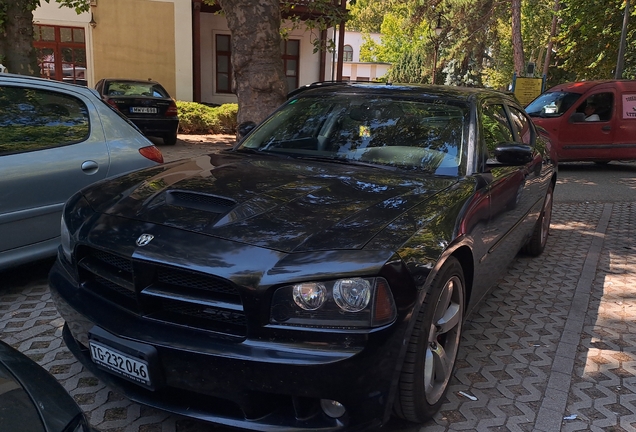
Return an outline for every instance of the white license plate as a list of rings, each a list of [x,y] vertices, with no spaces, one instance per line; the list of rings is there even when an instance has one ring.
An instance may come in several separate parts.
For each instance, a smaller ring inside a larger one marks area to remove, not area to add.
[[[158,112],[157,108],[151,107],[130,107],[131,113],[142,113],[155,114]]]
[[[149,386],[151,382],[149,374],[147,362],[133,357],[114,349],[93,341],[89,341],[91,357],[94,362],[108,369],[117,374],[122,375],[134,381],[142,383]]]

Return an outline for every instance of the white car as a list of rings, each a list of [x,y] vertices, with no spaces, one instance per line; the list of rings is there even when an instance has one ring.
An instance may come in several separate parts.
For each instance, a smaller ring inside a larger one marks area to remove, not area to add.
[[[50,80],[3,73],[0,77],[0,186],[0,270],[20,264],[55,255],[60,241],[60,218],[65,201],[75,192],[97,181],[124,173],[162,163],[162,153],[126,119],[101,100],[96,91],[85,87]]]

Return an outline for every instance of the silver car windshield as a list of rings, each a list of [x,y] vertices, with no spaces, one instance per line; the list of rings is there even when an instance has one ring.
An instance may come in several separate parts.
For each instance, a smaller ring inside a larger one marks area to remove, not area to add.
[[[244,140],[239,149],[249,149],[261,152],[276,153],[297,157],[308,157],[341,161],[358,162],[420,170],[441,175],[457,176],[465,172],[462,167],[467,145],[468,107],[462,103],[451,104],[434,100],[427,101],[396,99],[355,95],[325,95],[314,97],[302,97],[292,100],[275,113]]]

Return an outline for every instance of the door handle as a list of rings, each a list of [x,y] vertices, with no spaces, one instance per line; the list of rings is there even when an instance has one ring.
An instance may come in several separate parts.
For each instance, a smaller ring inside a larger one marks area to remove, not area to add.
[[[605,126],[603,126],[602,129],[604,131],[609,131],[611,130],[611,126],[607,125]]]
[[[92,160],[88,160],[84,162],[83,162],[81,166],[82,171],[87,174],[90,175],[94,174],[98,171],[99,167],[98,163]]]

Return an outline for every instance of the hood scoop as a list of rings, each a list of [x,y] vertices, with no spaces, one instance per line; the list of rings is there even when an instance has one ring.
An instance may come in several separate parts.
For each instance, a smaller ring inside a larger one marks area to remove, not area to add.
[[[179,207],[195,209],[211,213],[224,214],[234,208],[237,204],[236,202],[230,199],[213,195],[184,191],[174,190],[166,193],[165,200],[166,204]]]

